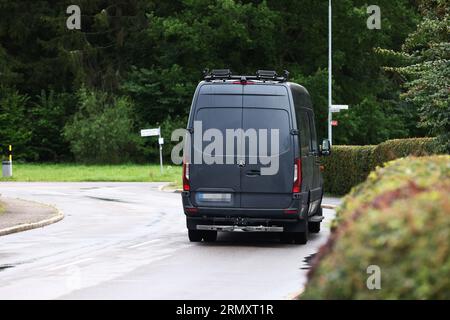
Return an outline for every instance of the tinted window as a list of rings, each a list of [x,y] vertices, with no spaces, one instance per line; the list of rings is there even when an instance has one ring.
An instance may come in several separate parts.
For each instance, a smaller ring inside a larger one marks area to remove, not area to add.
[[[299,119],[297,119],[300,132],[301,154],[303,156],[308,156],[310,151],[311,151],[311,134],[309,120],[308,113],[304,111],[300,111],[298,115],[299,115]]]
[[[312,112],[308,112],[310,126],[311,140],[311,144],[312,150],[317,151],[318,151],[317,137],[315,127],[314,117]]]
[[[278,109],[243,108],[243,129],[247,131],[249,129],[255,129],[258,134],[260,129],[267,129],[267,145],[270,145],[271,138],[271,129],[277,129],[279,134],[279,153],[285,152],[287,150],[291,147],[290,142],[291,144],[290,126],[289,115],[287,111]],[[246,140],[246,151],[249,147],[247,138]],[[272,155],[275,154],[271,152]]]
[[[202,137],[206,130],[211,129],[218,129],[225,138],[226,134],[226,129],[236,129],[241,128],[242,114],[242,109],[230,108],[201,108],[197,113],[195,117],[195,121],[201,121],[202,129]],[[194,151],[202,153],[204,149],[211,142],[203,141],[201,150],[196,150]],[[226,149],[224,147],[221,153],[215,155],[223,155],[223,153]],[[235,149],[235,155],[237,152],[235,147]]]

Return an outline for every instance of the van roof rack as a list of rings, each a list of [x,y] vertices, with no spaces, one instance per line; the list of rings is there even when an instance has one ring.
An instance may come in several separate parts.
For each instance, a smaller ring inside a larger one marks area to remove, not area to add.
[[[278,76],[277,72],[272,70],[257,70],[255,75],[234,75],[230,69],[212,69],[210,72],[209,69],[204,69],[203,71],[204,81],[221,80],[239,80],[243,81],[252,80],[273,81],[280,82],[284,82],[288,81],[289,76],[289,72],[286,70],[284,70],[284,76]]]

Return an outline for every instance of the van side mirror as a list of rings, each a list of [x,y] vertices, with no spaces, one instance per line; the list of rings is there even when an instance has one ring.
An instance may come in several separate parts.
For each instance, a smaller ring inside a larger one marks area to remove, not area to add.
[[[327,156],[331,155],[331,145],[329,140],[328,139],[324,139],[321,146],[321,155],[323,156]]]

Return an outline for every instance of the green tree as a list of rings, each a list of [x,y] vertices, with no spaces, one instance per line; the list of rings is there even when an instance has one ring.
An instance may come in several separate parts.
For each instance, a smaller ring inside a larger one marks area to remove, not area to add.
[[[129,161],[131,156],[136,152],[138,141],[137,139],[138,135],[133,129],[133,123],[130,113],[132,109],[130,101],[124,97],[112,97],[100,92],[91,91],[82,87],[78,92],[79,106],[79,110],[74,116],[71,122],[67,123],[64,129],[64,136],[69,143],[76,160],[85,163],[119,163]]]
[[[38,161],[50,161],[57,162],[67,160],[71,160],[69,144],[64,138],[63,133],[64,126],[76,110],[77,104],[76,98],[71,94],[65,92],[57,93],[51,89],[49,92],[42,90],[41,94],[36,97],[36,101],[29,108],[29,118],[33,124],[31,127],[32,135],[30,142],[32,150],[38,155]]]
[[[30,126],[31,124],[28,120],[26,114],[26,109],[29,98],[27,95],[20,94],[17,90],[8,88],[0,87],[0,145],[2,153],[5,154],[7,150],[8,145],[13,145],[14,157],[18,159],[29,158],[27,159],[32,159],[36,156],[29,147],[29,143],[31,139],[31,131]]]
[[[421,0],[420,7],[423,17],[416,30],[409,35],[405,41],[401,53],[388,50],[378,50],[383,54],[391,57],[403,63],[401,66],[384,68],[402,76],[404,91],[400,96],[419,112],[420,120],[419,125],[427,129],[430,135],[438,136],[438,141],[441,151],[450,152],[450,104],[449,100],[450,76],[450,8],[447,1],[441,0]]]

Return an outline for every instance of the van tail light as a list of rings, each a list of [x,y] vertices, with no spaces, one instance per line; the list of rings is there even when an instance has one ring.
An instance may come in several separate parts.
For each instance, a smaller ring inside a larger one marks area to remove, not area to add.
[[[232,84],[250,85],[255,84],[255,82],[251,81],[243,80],[239,80],[237,81],[233,81]]]
[[[294,193],[299,193],[301,192],[301,188],[302,172],[301,160],[300,158],[296,158],[294,162],[294,179],[292,191]]]
[[[189,174],[189,163],[183,162],[183,191],[190,191]]]

